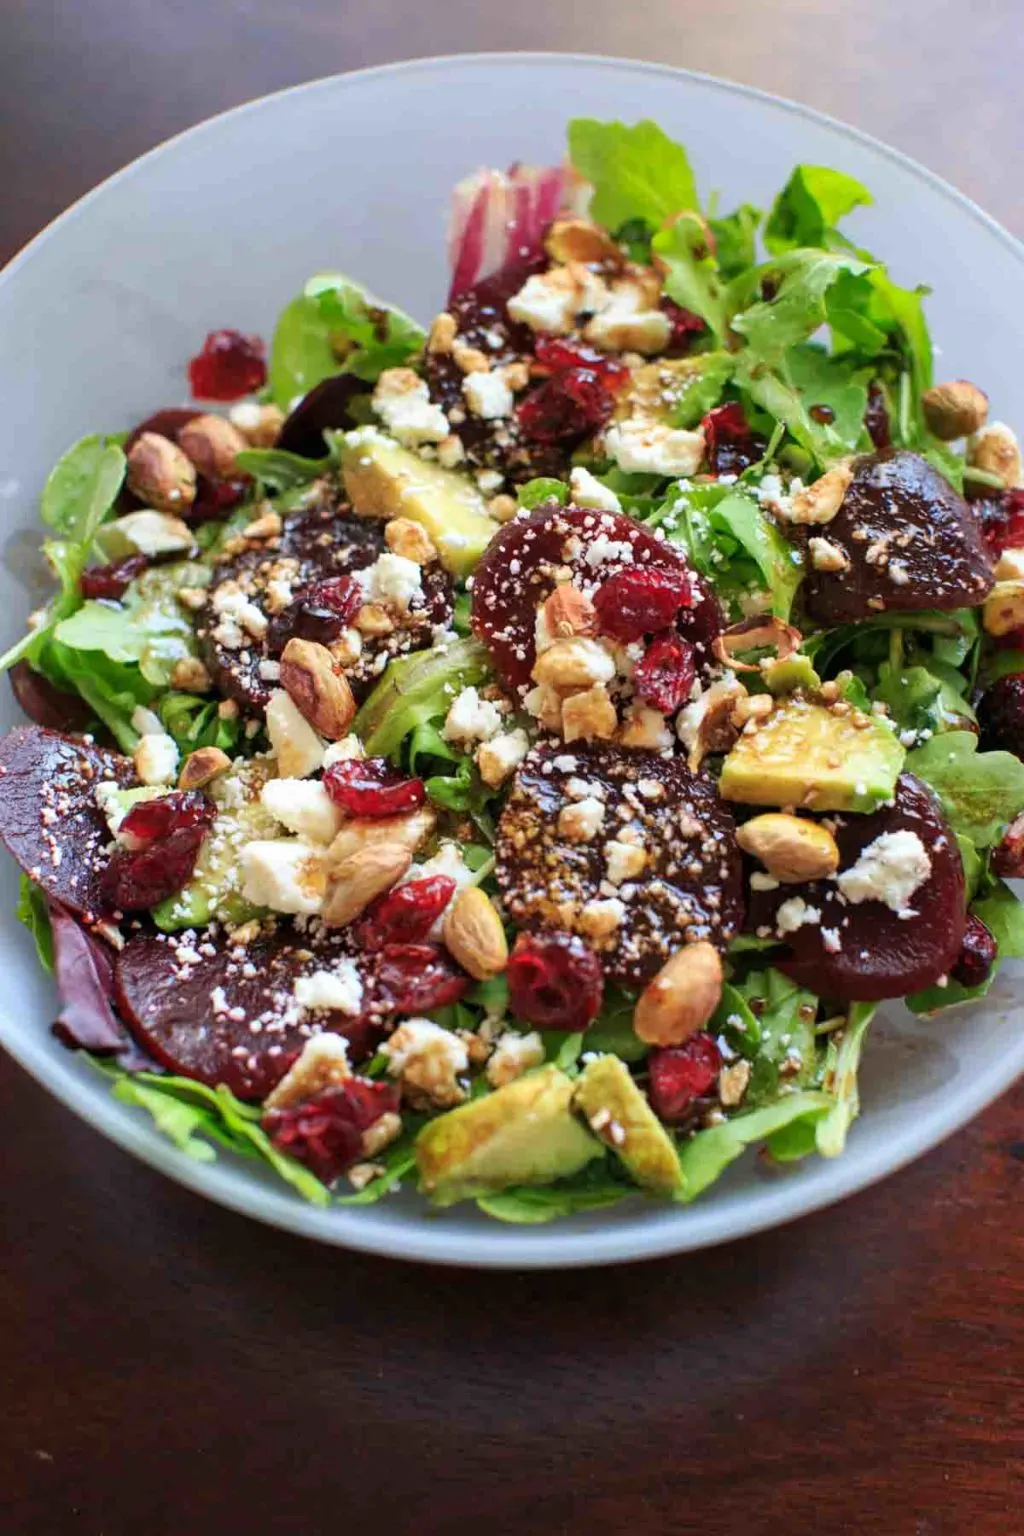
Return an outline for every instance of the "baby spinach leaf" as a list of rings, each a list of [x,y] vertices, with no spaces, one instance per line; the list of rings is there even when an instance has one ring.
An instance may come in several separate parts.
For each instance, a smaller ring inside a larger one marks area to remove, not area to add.
[[[34,940],[39,961],[47,972],[52,974],[54,970],[54,946],[47,899],[38,886],[23,873],[20,877],[18,902],[16,909],[16,917],[30,932]]]
[[[684,147],[670,139],[654,121],[645,120],[632,125],[577,117],[568,126],[569,153],[573,166],[594,188],[590,206],[591,217],[614,231],[633,220],[641,220],[655,229],[675,213],[699,208],[694,176]]]
[[[328,377],[345,371],[372,383],[384,369],[404,363],[421,348],[425,333],[407,314],[381,303],[358,284],[337,273],[315,275],[280,315],[272,342],[268,370],[269,389],[275,402],[284,410]]]
[[[841,218],[858,206],[872,203],[872,197],[863,185],[843,172],[824,166],[797,165],[773,205],[763,234],[767,250],[777,254],[799,247],[830,247],[836,236],[835,227]]]
[[[987,927],[997,942],[1000,960],[1024,958],[1024,905],[1004,882],[998,881],[991,893],[974,902],[971,910]]]
[[[953,831],[967,837],[980,849],[997,842],[1003,829],[1024,807],[1024,763],[1006,751],[978,752],[978,737],[969,731],[951,731],[935,737],[908,754],[905,768],[928,783],[938,794]]]

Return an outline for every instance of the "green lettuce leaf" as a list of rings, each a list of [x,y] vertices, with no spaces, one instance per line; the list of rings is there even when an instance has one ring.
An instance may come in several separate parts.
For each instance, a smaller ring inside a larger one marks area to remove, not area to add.
[[[835,227],[841,218],[858,206],[871,204],[873,198],[862,184],[844,173],[828,167],[798,164],[773,204],[764,233],[765,246],[775,255],[799,247],[831,247],[837,238]]]
[[[402,365],[421,349],[425,334],[415,321],[398,309],[385,305],[358,284],[338,273],[316,274],[280,315],[269,354],[268,379],[272,399],[284,410],[326,378],[345,372],[372,384],[385,368]]]
[[[770,280],[775,287],[771,299],[759,298],[732,316],[731,329],[744,337],[753,352],[762,363],[777,363],[785,352],[795,344],[809,339],[826,320],[825,294],[842,273],[858,274],[867,270],[867,264],[847,254],[794,248],[776,260],[738,279],[739,294],[760,293],[763,281]]]
[[[969,731],[952,731],[933,738],[907,755],[906,768],[929,784],[937,792],[954,833],[968,837],[979,850],[998,841],[1004,828],[1024,807],[1024,763],[1006,751],[978,752],[978,737]]]
[[[751,204],[743,204],[731,214],[718,218],[709,215],[708,222],[715,244],[715,255],[722,278],[727,282],[754,264],[756,260],[756,236],[764,213]]]
[[[694,429],[706,414],[719,403],[734,371],[734,359],[725,350],[703,354],[690,360],[686,371],[672,387],[670,424],[675,428]]]
[[[694,177],[685,148],[671,140],[655,122],[646,119],[633,125],[577,117],[568,126],[569,153],[573,166],[594,188],[589,214],[612,231],[637,219],[655,229],[667,219],[683,210],[696,210],[699,206]]]
[[[736,1116],[722,1124],[698,1132],[680,1151],[680,1167],[683,1180],[683,1191],[679,1199],[688,1204],[710,1186],[750,1146],[774,1137],[778,1132],[803,1120],[815,1124],[833,1108],[834,1099],[821,1091],[807,1090],[787,1094],[767,1105]]]
[[[850,1009],[848,1020],[837,1046],[834,1036],[829,1038],[824,1086],[835,1098],[834,1106],[815,1125],[815,1144],[820,1156],[836,1157],[844,1151],[848,1131],[859,1112],[858,1070],[866,1032],[877,1011],[875,1003],[853,1003]]]
[[[571,1178],[542,1186],[515,1187],[478,1198],[477,1206],[491,1217],[513,1224],[538,1225],[575,1214],[608,1208],[628,1197],[640,1193],[635,1185],[615,1176],[610,1160],[596,1160]]]
[[[16,917],[32,934],[40,963],[48,973],[53,974],[53,940],[47,900],[40,888],[22,872],[20,876],[18,903],[16,909]]]
[[[443,649],[418,652],[391,662],[355,717],[353,728],[363,742],[368,756],[391,756],[401,750],[405,738],[419,725],[442,718],[446,715],[453,696],[463,687],[483,683],[490,675],[489,657],[485,647],[474,639],[459,639]]]
[[[827,423],[814,422],[816,427],[827,426],[828,432],[821,435],[839,449],[853,450],[861,442],[864,432],[863,419],[867,401],[870,371],[855,367],[849,359],[832,357],[814,343],[802,343],[788,349],[780,363],[781,374],[796,392],[806,411],[815,406],[826,406],[833,412],[832,420]]]
[[[243,722],[240,716],[225,719],[220,715],[218,700],[174,690],[162,695],[156,705],[156,711],[165,729],[173,737],[183,757],[202,747],[215,746],[232,756],[238,750],[243,731]]]
[[[664,290],[676,303],[702,317],[719,344],[725,341],[729,323],[726,287],[710,245],[706,223],[698,213],[688,212],[677,216],[669,226],[660,230],[652,239],[652,251],[657,257],[664,273]]]
[[[651,524],[663,528],[670,540],[683,546],[693,566],[713,581],[718,595],[731,601],[738,614],[741,596],[757,590],[770,592],[771,612],[787,620],[804,571],[799,555],[762,511],[755,497],[741,486],[710,485],[678,487],[651,520]]]

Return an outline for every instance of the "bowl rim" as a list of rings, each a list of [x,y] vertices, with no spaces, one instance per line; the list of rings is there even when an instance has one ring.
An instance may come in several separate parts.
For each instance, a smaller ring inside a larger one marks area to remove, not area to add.
[[[31,1076],[82,1119],[149,1166],[224,1207],[301,1236],[381,1256],[473,1268],[524,1269],[594,1267],[698,1250],[776,1227],[837,1202],[891,1175],[953,1134],[1012,1085],[1019,1074],[999,1059],[962,1089],[954,1102],[908,1120],[907,1128],[849,1167],[840,1159],[827,1185],[816,1189],[789,1181],[760,1189],[755,1206],[739,1220],[725,1207],[715,1217],[713,1204],[704,1205],[696,1229],[686,1221],[693,1208],[658,1209],[661,1221],[615,1223],[602,1230],[579,1230],[567,1225],[472,1232],[447,1229],[427,1213],[393,1226],[363,1225],[359,1208],[312,1208],[290,1191],[274,1189],[231,1163],[196,1163],[163,1140],[147,1120],[121,1117],[121,1106],[98,1096],[88,1069],[72,1056],[58,1062],[46,1054],[47,1036],[20,1035],[15,1021],[5,1013],[0,1014],[0,1042]],[[112,187],[141,173],[150,161],[222,120],[272,109],[290,97],[343,89],[368,77],[394,77],[479,67],[598,67],[693,82],[770,105],[822,126],[891,160],[983,226],[1024,266],[1024,245],[965,194],[902,151],[826,113],[765,90],[700,71],[601,54],[507,50],[438,55],[401,60],[317,78],[256,97],[196,123],[145,151],[79,197],[35,234],[0,270],[0,289],[46,244]]]

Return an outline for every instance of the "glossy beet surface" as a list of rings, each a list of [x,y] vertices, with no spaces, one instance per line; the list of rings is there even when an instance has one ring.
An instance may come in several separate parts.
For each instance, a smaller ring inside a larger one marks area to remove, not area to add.
[[[114,964],[118,1008],[135,1037],[167,1069],[212,1085],[222,1081],[242,1099],[263,1099],[283,1076],[310,1034],[325,1028],[351,1039],[350,1058],[358,1061],[371,1050],[378,1035],[376,1023],[386,1011],[373,1001],[373,962],[367,958],[358,961],[365,988],[363,1012],[356,1018],[332,1010],[299,1016],[292,997],[296,978],[327,968],[353,949],[345,934],[317,927],[300,934],[284,921],[272,932],[265,932],[242,948],[234,944],[221,930],[207,930],[197,948],[194,937],[142,935],[130,939]]]
[[[287,516],[279,542],[271,549],[260,543],[221,560],[214,569],[211,592],[226,579],[240,582],[252,602],[269,614],[268,585],[286,569],[286,582],[296,601],[278,617],[273,617],[264,640],[248,637],[243,648],[226,647],[216,636],[217,618],[200,615],[200,628],[205,657],[218,691],[254,711],[262,711],[277,683],[261,674],[261,663],[278,656],[291,634],[329,640],[344,624],[344,614],[323,604],[323,583],[372,564],[385,549],[382,524],[350,516],[348,506],[331,494],[319,506]],[[356,695],[367,691],[380,676],[379,658],[429,646],[432,627],[451,621],[454,592],[451,580],[436,564],[423,574],[423,599],[414,605],[409,624],[381,637],[365,636],[358,659],[344,670]],[[310,630],[310,606],[322,612],[323,632]]]
[[[775,928],[777,910],[783,901],[799,897],[821,914],[820,922],[805,924],[784,937],[793,958],[776,962],[787,975],[822,996],[842,1002],[906,996],[930,986],[950,971],[960,952],[965,925],[963,871],[958,848],[936,800],[927,787],[911,775],[903,773],[898,780],[894,806],[868,814],[841,817],[835,835],[840,851],[840,872],[851,868],[867,845],[883,834],[905,830],[918,834],[932,864],[928,880],[909,898],[913,917],[902,918],[879,900],[844,904],[833,881],[817,881],[784,885],[775,890],[750,893],[749,928]],[[828,951],[827,935],[835,934],[839,952]]]
[[[904,450],[889,450],[856,459],[853,480],[834,519],[811,532],[822,534],[846,555],[850,568],[837,572],[818,571],[809,565],[804,585],[804,601],[810,614],[823,625],[839,625],[890,610],[952,609],[979,605],[992,587],[992,563],[971,510],[940,473],[919,456]]]
[[[518,771],[498,826],[495,874],[508,915],[525,930],[577,931],[600,957],[606,977],[631,985],[645,981],[679,948],[681,931],[723,947],[738,930],[743,916],[741,865],[732,818],[709,779],[692,774],[682,759],[595,742],[584,745],[541,744],[534,748]],[[627,830],[646,855],[643,869],[629,878],[628,904],[621,900],[620,921],[599,932],[617,909],[599,905],[609,900],[606,843]],[[560,826],[563,811],[578,801],[580,784],[605,804],[602,828],[588,840],[571,840]]]
[[[51,899],[59,901],[74,913],[100,915],[107,910],[102,883],[110,832],[95,800],[96,785],[105,781],[127,788],[137,782],[132,762],[115,752],[68,739],[52,730],[33,726],[16,728],[0,741],[0,837],[17,863]]]
[[[8,675],[12,692],[25,715],[36,724],[62,733],[79,733],[87,730],[93,721],[92,712],[79,695],[60,690],[42,674],[35,671],[27,661],[21,660],[11,667]]]
[[[977,987],[989,979],[998,954],[998,947],[994,936],[982,921],[974,915],[968,915],[960,952],[950,974],[953,980],[966,987]]]
[[[983,747],[989,750],[998,749],[1009,751],[1024,760],[1024,673],[1011,673],[997,680],[984,694],[977,708],[977,719],[980,727]]]
[[[546,504],[504,526],[491,542],[477,568],[473,588],[472,625],[474,633],[487,644],[503,681],[511,687],[528,686],[536,657],[535,636],[536,611],[556,585],[552,571],[563,566],[572,571],[574,584],[590,595],[625,569],[662,572],[688,588],[689,604],[683,608],[673,599],[677,631],[693,645],[698,668],[712,662],[712,643],[722,629],[722,614],[712,592],[673,545],[659,540],[625,515]],[[604,557],[593,562],[594,549]]]
[[[514,1016],[543,1030],[580,1031],[588,1028],[600,1010],[603,994],[603,975],[600,961],[581,939],[567,933],[528,934],[519,933],[506,972],[511,1010]]]

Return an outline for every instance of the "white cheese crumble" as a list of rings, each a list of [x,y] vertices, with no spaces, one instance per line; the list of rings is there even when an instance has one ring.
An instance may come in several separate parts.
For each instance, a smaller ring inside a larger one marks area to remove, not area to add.
[[[377,383],[372,399],[373,408],[396,440],[405,446],[414,447],[424,444],[441,442],[449,436],[450,427],[442,409],[431,401],[427,384],[410,369],[396,368],[383,371]]]
[[[350,1016],[358,1015],[362,1006],[364,989],[357,965],[351,958],[342,957],[331,970],[320,970],[296,979],[293,990],[294,1001],[304,1010],[335,1010]]]
[[[468,750],[473,743],[488,741],[500,733],[503,723],[503,716],[495,703],[481,698],[476,687],[467,685],[457,696],[450,707],[441,733],[445,740],[459,745]]]
[[[526,324],[535,331],[547,334],[566,334],[572,330],[578,313],[598,311],[608,300],[608,288],[601,277],[580,264],[571,263],[530,277],[523,286],[507,303],[507,311],[511,320]]]
[[[701,430],[689,431],[652,423],[627,421],[607,429],[604,440],[606,451],[624,472],[649,473],[665,476],[686,476],[696,473],[704,457],[704,435]]]
[[[189,550],[194,545],[194,536],[186,523],[177,517],[151,509],[143,509],[117,518],[112,526],[118,530],[139,553],[152,557]]]
[[[809,904],[801,897],[793,897],[780,904],[776,914],[776,923],[779,934],[783,935],[797,931],[801,926],[819,924],[821,919],[821,910]]]
[[[486,1067],[486,1079],[492,1087],[499,1088],[513,1081],[531,1068],[542,1064],[545,1058],[545,1048],[540,1033],[534,1032],[521,1036],[509,1030],[500,1037]]]
[[[326,891],[327,873],[322,855],[300,839],[252,840],[240,850],[240,864],[243,878],[242,895],[246,901],[282,914],[317,914],[321,909]]]
[[[330,798],[321,781],[308,779],[279,778],[268,780],[261,790],[261,802],[270,814],[291,832],[317,843],[329,844],[341,828],[343,814]]]
[[[615,513],[622,512],[621,503],[617,495],[601,483],[586,467],[578,466],[571,469],[570,478],[571,501],[577,506]]]
[[[503,732],[483,743],[477,748],[476,763],[482,778],[491,788],[498,788],[526,757],[530,747],[529,739],[524,729],[517,728],[509,732]]]
[[[854,865],[834,877],[837,886],[848,901],[856,905],[870,899],[880,901],[904,919],[916,915],[908,906],[909,899],[927,880],[931,873],[931,861],[919,836],[914,832],[904,829],[890,833],[883,833],[865,848]]]
[[[514,396],[501,372],[473,372],[463,378],[462,391],[471,412],[482,419],[493,420],[508,417],[514,408]]]
[[[403,556],[388,552],[380,556],[373,564],[354,573],[354,578],[361,587],[368,602],[376,602],[394,607],[402,612],[407,611],[415,598],[422,595],[422,567],[414,561]]]

